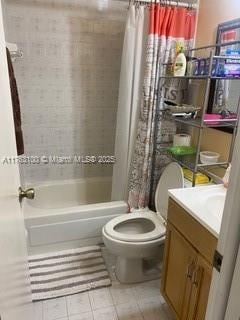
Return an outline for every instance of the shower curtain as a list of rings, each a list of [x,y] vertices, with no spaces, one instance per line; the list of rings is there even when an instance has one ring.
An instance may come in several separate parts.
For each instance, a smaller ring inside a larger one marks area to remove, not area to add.
[[[176,130],[174,122],[169,120],[165,120],[162,111],[165,100],[171,101],[177,103],[181,101],[184,93],[184,85],[182,81],[174,80],[159,80],[159,76],[165,74],[167,66],[163,67],[163,63],[168,63],[173,62],[176,54],[176,44],[180,42],[186,49],[192,46],[195,31],[196,17],[196,11],[185,8],[164,6],[157,4],[152,4],[149,9],[149,31],[147,47],[147,52],[145,60],[145,71],[136,138],[130,169],[129,180],[129,196],[128,200],[131,208],[141,208],[149,206],[150,198],[150,190],[152,195],[154,194],[157,182],[163,169],[170,160],[163,151],[165,147],[172,139],[172,137]]]
[[[141,91],[144,73],[144,63],[146,52],[148,32],[148,19],[149,17],[147,8],[141,5],[137,7],[131,5],[129,9],[125,32],[123,48],[121,69],[119,91],[119,95],[117,119],[117,123],[115,143],[115,155],[117,160],[113,169],[112,196],[112,200],[127,200],[128,196],[128,191],[127,187],[130,163],[136,138],[137,121],[139,116]]]

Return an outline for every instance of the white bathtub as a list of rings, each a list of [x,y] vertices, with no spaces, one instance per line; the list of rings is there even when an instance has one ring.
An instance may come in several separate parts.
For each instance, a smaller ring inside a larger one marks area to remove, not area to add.
[[[111,187],[111,178],[99,177],[101,178],[90,178],[75,180],[54,182],[46,184],[40,184],[36,186],[32,186],[35,190],[35,200],[23,200],[23,209],[28,238],[28,245],[30,254],[76,247],[80,246],[97,244],[102,242],[101,231],[102,227],[111,219],[119,215],[127,212],[127,204],[123,201],[110,201]]]

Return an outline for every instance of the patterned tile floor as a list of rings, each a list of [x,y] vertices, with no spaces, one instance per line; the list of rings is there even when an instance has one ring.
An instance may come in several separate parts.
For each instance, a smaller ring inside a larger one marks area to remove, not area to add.
[[[116,279],[113,272],[115,263],[115,257],[111,255],[103,248],[103,255],[112,278],[112,287],[108,288],[99,289],[92,291],[55,299],[34,303],[34,316],[33,320],[172,320],[174,319],[159,290],[160,284],[159,280],[150,281],[139,284],[127,285],[120,284]]]

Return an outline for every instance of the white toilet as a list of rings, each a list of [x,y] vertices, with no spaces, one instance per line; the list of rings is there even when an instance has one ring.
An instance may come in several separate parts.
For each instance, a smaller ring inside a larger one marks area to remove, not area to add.
[[[130,214],[123,214],[111,220],[104,226],[102,231],[104,244],[110,252],[117,256],[117,260],[115,272],[116,276],[120,282],[125,283],[141,282],[159,277],[159,271],[149,272],[149,265],[148,261],[157,257],[161,251],[161,245],[165,238],[167,213],[168,207],[168,189],[184,188],[184,181],[183,172],[179,164],[172,161],[164,170],[158,183],[155,195],[155,204],[157,212],[150,211],[145,209],[139,210]]]

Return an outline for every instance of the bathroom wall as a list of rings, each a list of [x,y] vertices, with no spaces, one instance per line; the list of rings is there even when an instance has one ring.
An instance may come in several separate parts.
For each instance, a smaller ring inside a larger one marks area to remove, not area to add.
[[[26,155],[65,155],[114,155],[114,149],[116,118],[121,57],[126,15],[126,3],[113,1],[108,9],[108,1],[60,0],[51,1],[47,0],[9,0],[4,2],[4,13],[6,40],[18,44],[19,48],[23,53],[23,57],[16,60],[14,65],[19,91],[21,104],[23,129]],[[48,164],[32,165],[22,167],[24,177],[26,182],[32,182],[98,176],[112,176],[112,165]]]
[[[240,16],[240,0],[210,0],[200,0],[200,7],[199,12],[197,32],[196,39],[196,46],[203,46],[208,44],[215,43],[216,39],[216,33],[218,24],[223,22],[239,18]],[[210,129],[204,130],[204,135],[202,141],[202,149],[215,151],[221,153],[221,160],[226,160],[228,156],[230,143],[231,143],[231,134],[226,133],[218,130]]]
[[[236,19],[240,17],[240,0],[210,0],[212,1],[206,0],[200,0],[200,4],[198,22],[198,26],[196,40],[196,46],[203,46],[209,43],[215,43],[216,37],[217,25],[224,22],[231,20]]]

